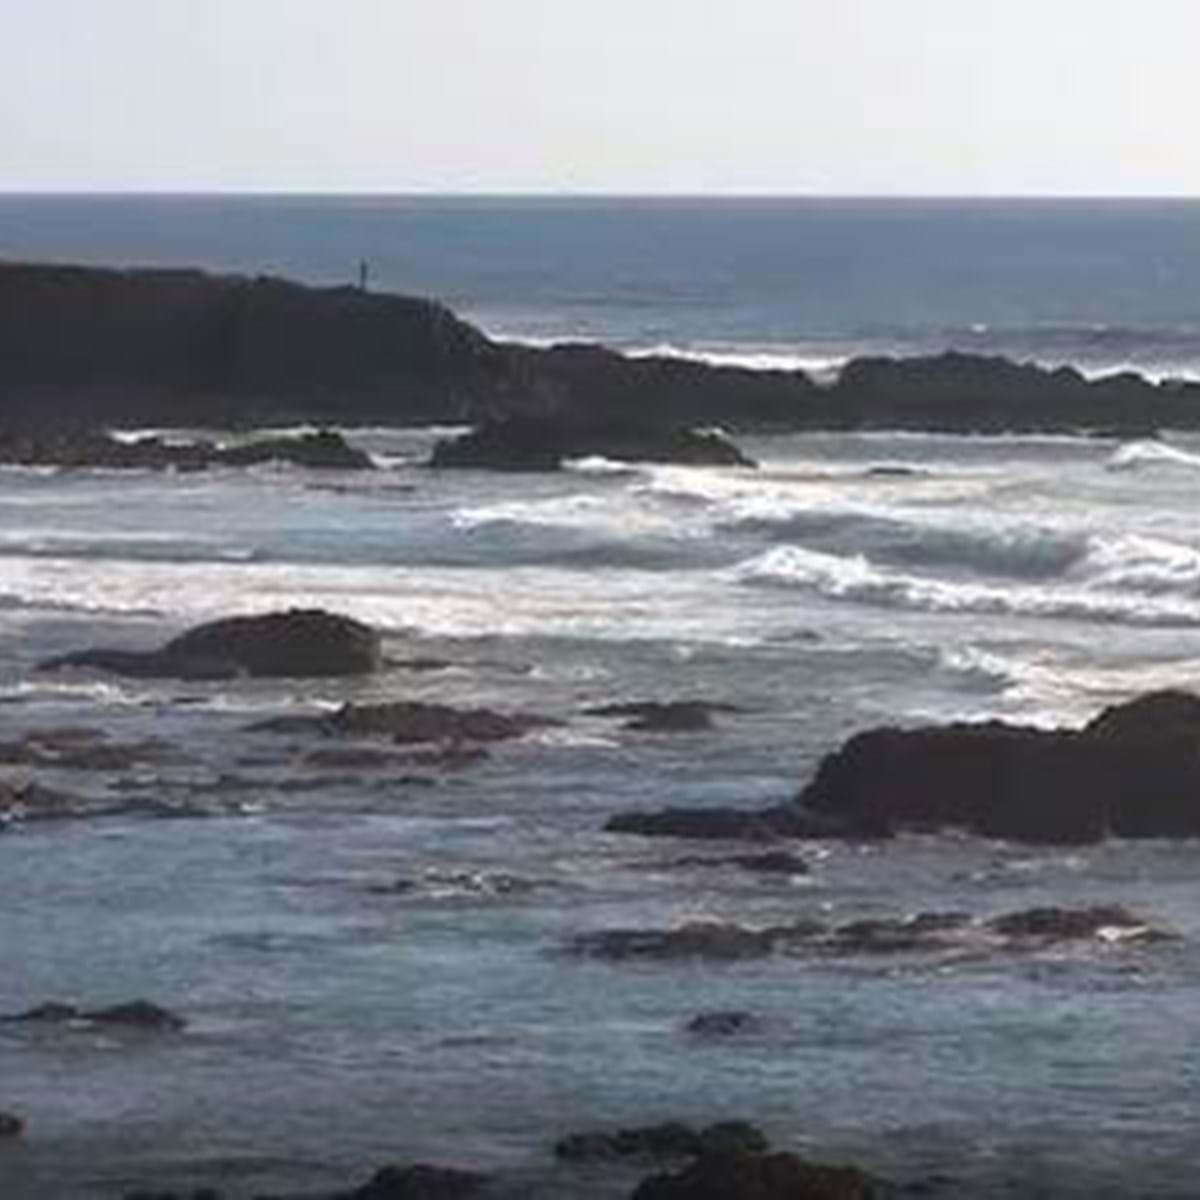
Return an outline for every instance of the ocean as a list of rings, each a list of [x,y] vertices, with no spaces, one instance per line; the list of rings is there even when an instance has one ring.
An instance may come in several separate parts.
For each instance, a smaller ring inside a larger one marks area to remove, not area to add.
[[[57,1000],[92,1007],[145,997],[188,1017],[186,1031],[161,1036],[0,1023],[0,1108],[27,1118],[25,1137],[0,1143],[0,1195],[26,1200],[120,1197],[134,1188],[221,1187],[230,1198],[348,1188],[388,1161],[432,1161],[494,1173],[496,1196],[620,1200],[651,1167],[556,1163],[552,1143],[572,1131],[668,1121],[753,1120],[781,1147],[859,1164],[912,1193],[951,1198],[1194,1197],[1200,1080],[1185,1047],[1200,1034],[1200,847],[1182,840],[1039,849],[961,836],[909,835],[884,844],[796,843],[808,874],[762,874],[680,860],[739,850],[603,832],[614,812],[678,805],[758,807],[790,798],[843,739],[868,726],[993,718],[1061,727],[1154,687],[1193,687],[1200,670],[1200,438],[1169,433],[1157,442],[1064,437],[814,434],[742,438],[758,471],[582,461],[553,476],[430,471],[422,465],[439,430],[345,429],[382,469],[355,474],[268,467],[187,475],[0,469],[0,703],[9,742],[30,730],[94,727],[119,746],[157,739],[153,761],[91,770],[38,770],[39,781],[83,796],[143,801],[118,816],[12,825],[0,832],[0,1013]],[[911,354],[954,346],[1085,367],[1196,375],[1200,360],[1200,205],[1150,202],[618,201],[611,200],[0,198],[0,256],[112,264],[161,263],[345,281],[368,259],[374,287],[438,295],[493,334],[532,340],[592,337],[622,347],[824,367],[871,348]],[[1041,905],[1115,903],[1181,936],[1168,944],[1079,943],[1020,953],[874,955],[716,962],[606,962],[566,952],[580,932],[724,919],[751,926],[961,910],[981,918]],[[367,680],[178,683],[34,671],[39,660],[88,645],[151,647],[199,620],[314,605],[370,621],[395,660],[438,660],[441,669],[394,668]],[[390,699],[415,699],[562,718],[460,770],[320,768],[310,739],[251,731],[261,718]],[[584,710],[613,702],[678,698],[733,705],[704,733],[642,732]],[[698,1012],[754,1013],[754,1033],[707,1039],[686,1031]]]

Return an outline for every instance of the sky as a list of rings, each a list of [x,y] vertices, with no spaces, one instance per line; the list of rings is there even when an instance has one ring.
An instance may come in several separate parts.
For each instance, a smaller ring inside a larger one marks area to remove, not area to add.
[[[309,191],[910,195],[1200,195],[1199,0],[401,0],[0,0],[0,191]]]

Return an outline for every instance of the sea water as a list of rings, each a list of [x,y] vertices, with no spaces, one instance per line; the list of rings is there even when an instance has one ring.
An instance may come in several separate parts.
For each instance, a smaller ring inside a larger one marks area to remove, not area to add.
[[[346,430],[382,468],[370,474],[269,467],[188,475],[9,469],[0,472],[0,705],[7,733],[88,724],[123,742],[160,737],[170,753],[149,769],[38,773],[42,781],[85,796],[144,796],[161,812],[9,827],[0,836],[0,1012],[58,999],[92,1007],[145,996],[188,1017],[183,1034],[161,1037],[0,1025],[0,1106],[28,1117],[26,1138],[0,1147],[5,1197],[118,1197],[131,1188],[216,1184],[232,1195],[345,1188],[387,1161],[437,1161],[495,1172],[502,1195],[617,1200],[648,1170],[573,1169],[553,1161],[552,1141],[580,1128],[748,1118],[784,1146],[956,1197],[1194,1196],[1197,1075],[1186,1048],[1200,1036],[1200,849],[1184,841],[1041,850],[963,837],[913,836],[882,844],[798,844],[812,871],[793,877],[673,864],[679,857],[723,850],[604,833],[613,812],[672,805],[757,807],[790,798],[845,736],[872,725],[996,717],[1045,726],[1080,725],[1104,706],[1156,687],[1193,687],[1200,670],[1200,441],[850,434],[745,438],[758,471],[582,462],[559,474],[517,476],[424,468],[436,430]],[[1088,944],[1033,954],[625,964],[579,959],[563,951],[578,932],[720,918],[750,925],[960,909],[983,917],[1042,904],[1123,903],[1181,940],[1139,948]],[[392,660],[441,659],[443,670],[391,669],[367,680],[185,683],[37,673],[41,659],[88,645],[147,647],[209,617],[314,605],[360,617],[383,631]],[[312,740],[249,730],[262,717],[393,698],[536,712],[562,719],[462,770],[320,771],[306,761]],[[204,262],[317,276],[326,245],[312,241],[308,268],[249,256],[239,219],[286,227],[293,204],[197,201],[210,251],[189,240],[178,201],[95,201],[131,241],[84,244],[74,223],[50,241],[56,204],[8,201],[0,246],[13,256]],[[701,734],[641,733],[583,710],[613,701],[699,699],[735,706]],[[696,1013],[730,1008],[763,1018],[756,1034],[704,1041],[684,1028]],[[731,257],[729,291],[697,282],[718,312],[754,290]],[[624,291],[608,297],[609,330],[646,319]],[[565,336],[578,316],[566,303],[540,310]],[[571,265],[548,220],[544,257]],[[218,253],[221,206],[241,214]],[[694,348],[704,339],[674,325],[664,340]],[[1163,239],[1194,209],[1168,206]],[[1138,206],[1097,207],[1095,220],[1124,218]],[[646,243],[645,280],[668,271]],[[598,221],[636,224],[629,212],[600,209]],[[1139,324],[1111,295],[1113,324]],[[513,266],[511,246],[492,263],[498,276]]]

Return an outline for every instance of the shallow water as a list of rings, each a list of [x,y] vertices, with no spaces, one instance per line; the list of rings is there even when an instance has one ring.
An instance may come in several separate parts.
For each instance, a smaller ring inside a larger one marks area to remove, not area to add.
[[[133,794],[208,807],[213,815],[163,819],[143,814],[9,828],[0,835],[0,1012],[57,999],[92,1007],[143,996],[187,1015],[189,1029],[169,1038],[0,1025],[0,1104],[29,1118],[27,1138],[0,1148],[4,1196],[117,1196],[130,1187],[215,1182],[232,1193],[345,1186],[385,1161],[421,1159],[493,1169],[511,1196],[620,1198],[639,1172],[556,1167],[548,1148],[559,1135],[591,1126],[736,1117],[760,1122],[778,1144],[857,1161],[903,1185],[942,1175],[944,1196],[1191,1196],[1196,1079],[1185,1048],[1200,1032],[1200,925],[1195,844],[1114,844],[1064,854],[956,838],[907,838],[884,846],[802,845],[813,871],[799,879],[668,864],[723,849],[603,834],[606,816],[633,807],[772,803],[793,794],[827,750],[864,725],[964,717],[1070,724],[1149,687],[1192,685],[1200,652],[1200,537],[1193,520],[1200,445],[1186,438],[1124,445],[1085,439],[819,435],[747,441],[761,471],[586,464],[556,477],[430,472],[418,466],[432,433],[376,430],[356,435],[388,467],[372,475],[270,470],[179,477],[0,471],[0,697],[8,731],[87,724],[122,742],[162,736],[181,758],[144,771],[43,773],[44,782],[92,795]],[[659,964],[583,961],[562,952],[579,931],[719,918],[751,924],[961,909],[985,916],[1035,905],[1119,902],[1184,937],[1161,947],[1091,946],[1043,953]],[[185,684],[34,674],[40,658],[93,643],[147,647],[206,617],[303,604],[349,612],[384,628],[393,658],[444,657],[446,671],[391,670],[370,681]],[[245,731],[254,719],[296,709],[399,696],[565,717],[466,770],[330,771],[315,788],[305,740]],[[738,705],[703,734],[640,734],[580,711],[591,704],[696,697]],[[766,1019],[762,1034],[705,1042],[682,1029],[693,1014],[743,1008]]]

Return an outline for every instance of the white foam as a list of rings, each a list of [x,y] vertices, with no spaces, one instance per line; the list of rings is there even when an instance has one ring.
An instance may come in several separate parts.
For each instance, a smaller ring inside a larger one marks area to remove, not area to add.
[[[1141,626],[1200,626],[1200,604],[1156,597],[1111,594],[1083,587],[1045,586],[1008,586],[934,579],[876,567],[861,555],[847,557],[780,545],[735,567],[734,578],[743,583],[797,588],[828,598],[891,608],[932,613],[987,614],[1122,623]]]
[[[1200,456],[1160,441],[1137,441],[1121,445],[1115,450],[1106,464],[1108,469],[1114,471],[1131,471],[1157,467],[1179,467],[1191,469],[1200,469]]]

